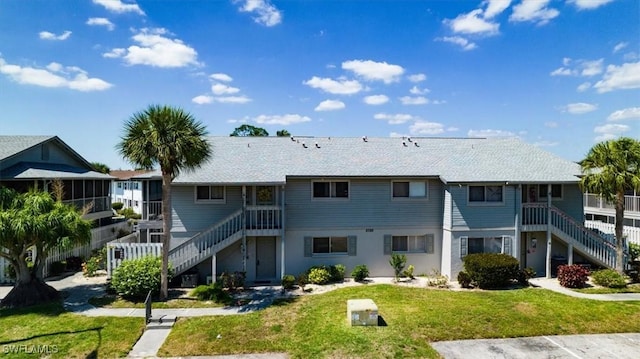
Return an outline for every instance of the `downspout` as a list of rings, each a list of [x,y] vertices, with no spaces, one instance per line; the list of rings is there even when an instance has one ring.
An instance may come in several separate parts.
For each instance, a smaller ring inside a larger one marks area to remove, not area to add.
[[[551,224],[551,184],[547,184],[547,231],[546,236],[547,242],[546,265],[546,278],[551,279],[551,267],[552,247]]]
[[[516,193],[514,201],[515,219],[515,233],[514,237],[513,250],[520,264],[520,268],[524,268],[527,263],[522,263],[521,248],[520,234],[521,224],[520,214],[522,210],[521,199],[522,193],[521,184],[517,184],[519,185],[515,186]]]
[[[247,271],[247,241],[246,218],[247,209],[246,200],[246,185],[242,185],[242,216],[241,220],[242,230],[242,248],[241,246],[242,262],[243,272],[246,273]]]
[[[281,204],[280,202],[281,210],[281,217],[280,221],[281,221],[280,225],[281,229],[281,278],[283,278],[286,272],[285,271],[285,222],[286,224],[285,217],[285,187],[283,184],[281,187]]]

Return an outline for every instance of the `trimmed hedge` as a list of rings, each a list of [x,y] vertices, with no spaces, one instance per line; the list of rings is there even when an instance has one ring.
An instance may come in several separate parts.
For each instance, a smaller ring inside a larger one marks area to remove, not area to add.
[[[473,283],[480,288],[486,289],[495,288],[499,288],[507,286],[511,284],[512,280],[518,279],[519,265],[517,259],[512,256],[506,254],[488,253],[478,253],[468,255],[463,259],[465,271],[468,273]]]

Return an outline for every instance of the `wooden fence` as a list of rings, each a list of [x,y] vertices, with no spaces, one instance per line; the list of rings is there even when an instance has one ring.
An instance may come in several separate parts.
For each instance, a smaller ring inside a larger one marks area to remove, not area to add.
[[[162,254],[162,243],[120,243],[112,242],[107,245],[107,274],[109,279],[112,275],[112,274],[124,260],[129,260],[152,256],[160,257]]]

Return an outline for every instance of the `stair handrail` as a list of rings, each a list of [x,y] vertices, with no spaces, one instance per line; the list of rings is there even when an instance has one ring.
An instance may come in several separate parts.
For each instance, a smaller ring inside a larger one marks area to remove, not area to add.
[[[552,205],[551,208],[554,213],[562,218],[577,228],[580,232],[584,233],[589,237],[591,237],[602,244],[609,247],[611,249],[615,249],[617,246],[617,244],[611,242],[594,231],[592,229],[588,228],[558,208]]]

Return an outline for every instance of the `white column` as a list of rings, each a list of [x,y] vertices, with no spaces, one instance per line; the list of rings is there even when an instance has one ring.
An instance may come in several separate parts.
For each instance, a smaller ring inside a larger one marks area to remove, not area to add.
[[[551,278],[551,268],[552,246],[551,223],[551,184],[547,184],[547,231],[546,235],[547,239],[546,265],[546,278]]]
[[[241,255],[242,253],[242,262],[243,270],[246,274],[247,270],[247,252],[246,219],[246,186],[243,185],[242,188],[242,244]]]
[[[570,243],[568,243],[568,254],[567,259],[568,257],[568,265],[572,265],[573,263],[573,245],[570,241]]]
[[[281,188],[281,204],[280,202],[281,210],[281,224],[280,222],[281,228],[281,266],[281,278],[283,278],[286,273],[285,270],[285,188],[284,184]]]
[[[212,256],[212,283],[215,283],[217,279],[217,273],[216,269],[217,265],[217,261],[216,259],[217,255],[215,252]]]

